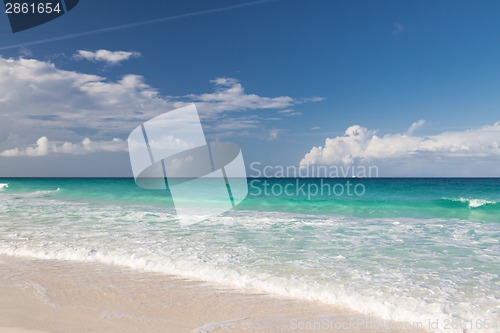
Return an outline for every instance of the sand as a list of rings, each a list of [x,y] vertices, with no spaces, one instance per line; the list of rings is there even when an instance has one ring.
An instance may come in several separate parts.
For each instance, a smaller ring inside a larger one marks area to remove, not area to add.
[[[207,283],[181,279],[156,273],[139,272],[125,268],[94,263],[83,263],[67,261],[23,259],[1,256],[0,261],[0,333],[63,333],[92,332],[105,333],[150,332],[175,333],[190,332],[194,333],[211,332],[382,332],[408,332],[421,331],[406,328],[395,329],[396,324],[369,317],[332,306],[310,301],[296,300],[250,292],[242,292]]]
[[[30,330],[21,328],[7,327],[0,327],[0,333],[48,333],[46,332],[34,330]]]

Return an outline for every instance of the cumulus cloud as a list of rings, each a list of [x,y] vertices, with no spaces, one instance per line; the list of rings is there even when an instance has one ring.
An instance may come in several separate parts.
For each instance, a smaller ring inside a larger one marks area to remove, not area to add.
[[[52,153],[59,154],[65,154],[80,155],[92,152],[112,152],[127,151],[127,145],[125,141],[116,138],[110,141],[102,141],[94,142],[87,138],[78,143],[65,142],[61,143],[57,142],[50,142],[48,138],[44,136],[38,139],[35,145],[22,148],[16,148],[5,150],[0,153],[0,156],[5,157],[32,156],[45,156]]]
[[[102,136],[101,131],[105,131],[109,135],[116,136],[134,128],[139,120],[160,114],[172,108],[172,104],[159,97],[157,91],[145,83],[141,76],[127,75],[116,81],[111,81],[104,77],[59,69],[52,63],[29,59],[6,59],[0,57],[0,104],[2,115],[10,120],[12,129],[6,143],[15,144],[26,143],[42,136],[56,137],[60,139],[74,141],[85,135],[96,134]],[[46,133],[39,133],[41,126]]]
[[[142,55],[138,52],[116,51],[111,51],[103,49],[94,52],[85,50],[78,50],[73,56],[74,59],[79,60],[86,60],[94,62],[104,62],[110,65],[116,65],[124,61],[134,58],[140,57]]]
[[[17,148],[6,150],[0,153],[0,156],[8,157],[23,156],[44,156],[48,154],[49,148],[49,143],[47,137],[40,137],[37,141],[35,146],[22,149]]]
[[[356,162],[366,162],[378,160],[401,158],[412,158],[424,156],[430,160],[434,158],[491,158],[500,158],[500,122],[475,129],[463,131],[451,131],[429,136],[418,136],[412,135],[414,130],[424,124],[423,120],[413,124],[407,133],[399,134],[389,134],[382,136],[377,135],[377,132],[358,125],[351,126],[346,131],[344,135],[332,138],[327,138],[323,146],[313,147],[303,158],[300,163],[301,166],[318,165],[332,165],[341,164],[346,165]]]

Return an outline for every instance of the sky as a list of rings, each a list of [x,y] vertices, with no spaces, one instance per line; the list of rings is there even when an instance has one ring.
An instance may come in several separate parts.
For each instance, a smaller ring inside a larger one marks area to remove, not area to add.
[[[250,176],[252,163],[260,166],[331,167],[376,166],[383,177],[500,177],[500,2],[491,0],[474,1],[294,0],[269,1],[227,0],[144,1],[112,0],[81,0],[77,7],[58,19],[26,31],[13,34],[6,15],[0,12],[0,177],[128,177],[132,175],[127,147],[127,137],[133,129],[152,118],[171,110],[195,103],[208,141],[230,141],[240,145]]]

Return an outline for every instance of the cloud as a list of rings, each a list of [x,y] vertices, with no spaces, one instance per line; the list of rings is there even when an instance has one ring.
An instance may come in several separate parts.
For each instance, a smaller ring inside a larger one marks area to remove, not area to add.
[[[20,58],[4,58],[0,56],[0,148],[0,152],[6,152],[2,155],[28,156],[28,151],[24,148],[11,147],[29,147],[35,149],[32,143],[43,137],[51,138],[51,144],[55,144],[57,148],[50,148],[48,153],[63,152],[71,148],[70,144],[60,148],[63,143],[71,143],[81,146],[82,138],[90,138],[94,142],[108,142],[113,138],[126,139],[131,131],[140,124],[163,113],[195,102],[208,134],[222,139],[226,136],[253,134],[260,137],[265,137],[270,129],[266,127],[267,116],[259,115],[259,111],[289,109],[292,105],[304,103],[303,99],[298,99],[288,96],[262,96],[246,92],[243,86],[237,79],[224,77],[211,81],[214,87],[212,92],[179,96],[163,96],[140,75],[127,74],[117,79],[110,79],[104,76],[65,70],[48,61]],[[43,156],[42,151],[36,153],[30,151],[29,156]],[[80,153],[94,151],[80,149]]]
[[[0,104],[2,115],[11,122],[8,139],[1,143],[17,145],[28,143],[42,136],[55,137],[60,140],[75,141],[89,135],[115,137],[133,129],[139,121],[146,120],[173,108],[172,104],[158,96],[157,91],[145,83],[143,77],[136,75],[126,75],[114,82],[104,77],[59,69],[52,63],[30,59],[6,59],[0,57]]]
[[[49,149],[49,145],[47,137],[40,137],[37,141],[35,146],[22,149],[17,148],[6,150],[0,153],[0,156],[6,157],[25,156],[43,156],[47,155]]]
[[[292,109],[284,109],[286,110],[281,110],[277,112],[285,116],[294,116],[301,115],[303,114]]]
[[[115,51],[111,51],[102,49],[94,52],[83,50],[78,50],[74,56],[73,54],[73,58],[77,60],[86,60],[94,62],[104,62],[110,65],[116,65],[124,61],[128,60],[132,58],[136,58],[141,56],[141,53],[137,52]]]
[[[82,142],[76,144],[68,142],[59,143],[55,142],[51,142],[45,136],[38,139],[34,145],[23,148],[8,149],[0,153],[0,156],[5,157],[32,156],[46,156],[52,153],[59,154],[81,155],[93,152],[112,152],[127,151],[127,145],[125,141],[116,138],[110,141],[106,141],[92,142],[89,138],[85,138]]]
[[[220,123],[215,125],[215,128],[221,130],[242,130],[255,129],[259,128],[260,124],[260,120],[259,120],[254,117],[240,117],[236,118],[229,118],[225,119]]]
[[[269,133],[268,139],[269,141],[273,141],[277,139],[278,139],[279,134],[280,130],[276,129],[272,129]]]
[[[306,154],[300,162],[300,166],[317,165],[332,165],[341,164],[346,165],[356,162],[365,162],[395,159],[410,159],[422,157],[430,161],[434,159],[473,158],[477,161],[483,159],[500,158],[500,122],[475,129],[464,131],[451,131],[429,136],[412,136],[413,131],[425,122],[422,120],[413,124],[408,132],[403,134],[389,134],[382,136],[377,135],[377,132],[358,125],[350,126],[343,136],[326,139],[324,146],[314,147]]]
[[[231,111],[239,111],[265,109],[283,109],[299,103],[299,101],[289,96],[269,97],[264,97],[253,94],[247,94],[241,83],[237,79],[224,77],[220,77],[211,81],[215,86],[214,92],[202,94],[191,94],[181,97],[174,97],[174,99],[181,99],[185,101],[195,102],[199,109],[212,114],[217,113]]]
[[[413,135],[414,132],[418,129],[424,126],[425,124],[425,120],[422,119],[418,121],[413,123],[412,124],[407,131],[408,136],[409,135]]]
[[[18,51],[20,56],[25,57],[32,57],[33,55],[32,51],[28,48],[24,47],[20,47]]]
[[[316,96],[315,97],[303,98],[300,100],[303,102],[320,102],[326,99],[324,97],[320,97]]]
[[[193,157],[190,155],[186,156],[188,157],[182,158],[174,158],[169,161],[168,162],[168,170],[172,171],[176,170],[180,170],[188,165],[193,161]]]
[[[194,145],[179,138],[167,134],[162,137],[155,139],[157,140],[151,139],[149,140],[149,144],[152,150],[172,150],[176,149],[185,150],[190,149]],[[135,144],[132,140],[130,144]],[[142,142],[140,146],[142,148]]]
[[[220,113],[268,109],[278,109],[286,107],[297,102],[294,98],[286,96],[276,97],[264,97],[253,94],[247,94],[239,81],[231,78],[218,78],[212,81],[215,86],[214,92],[199,95],[193,94],[185,96],[160,96],[157,90],[146,83],[144,78],[138,75],[128,74],[117,80],[111,80],[102,76],[60,69],[52,63],[33,59],[8,59],[0,57],[0,106],[2,111],[0,123],[11,123],[1,134],[0,150],[4,145],[17,146],[31,142],[42,136],[54,137],[58,139],[72,142],[80,141],[83,136],[93,136],[100,140],[106,137],[126,137],[129,132],[139,124],[167,111],[195,102],[202,116],[213,121],[212,128],[217,130],[217,124],[226,117],[220,117]],[[258,128],[262,119],[243,119],[238,126]],[[226,122],[219,130],[231,125]],[[234,115],[234,122],[239,123]]]
[[[398,35],[404,33],[405,29],[404,25],[400,23],[395,23],[393,29],[393,34]]]

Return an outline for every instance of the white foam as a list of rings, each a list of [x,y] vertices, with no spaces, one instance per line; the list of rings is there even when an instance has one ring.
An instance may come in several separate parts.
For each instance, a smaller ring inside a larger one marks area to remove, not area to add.
[[[487,205],[491,205],[499,203],[497,201],[481,199],[459,197],[461,198],[449,199],[452,201],[460,202],[466,204],[471,208],[476,208],[481,207]]]
[[[5,189],[3,188],[8,188],[9,184],[5,183],[0,183],[0,190]]]
[[[41,198],[49,196],[59,192],[62,189],[58,188],[55,190],[41,190],[32,192],[22,193],[17,193],[13,196],[17,199],[39,198]]]
[[[477,199],[470,199],[469,202],[469,207],[474,208],[475,208],[490,204],[496,204],[494,203],[496,202],[492,201]]]

